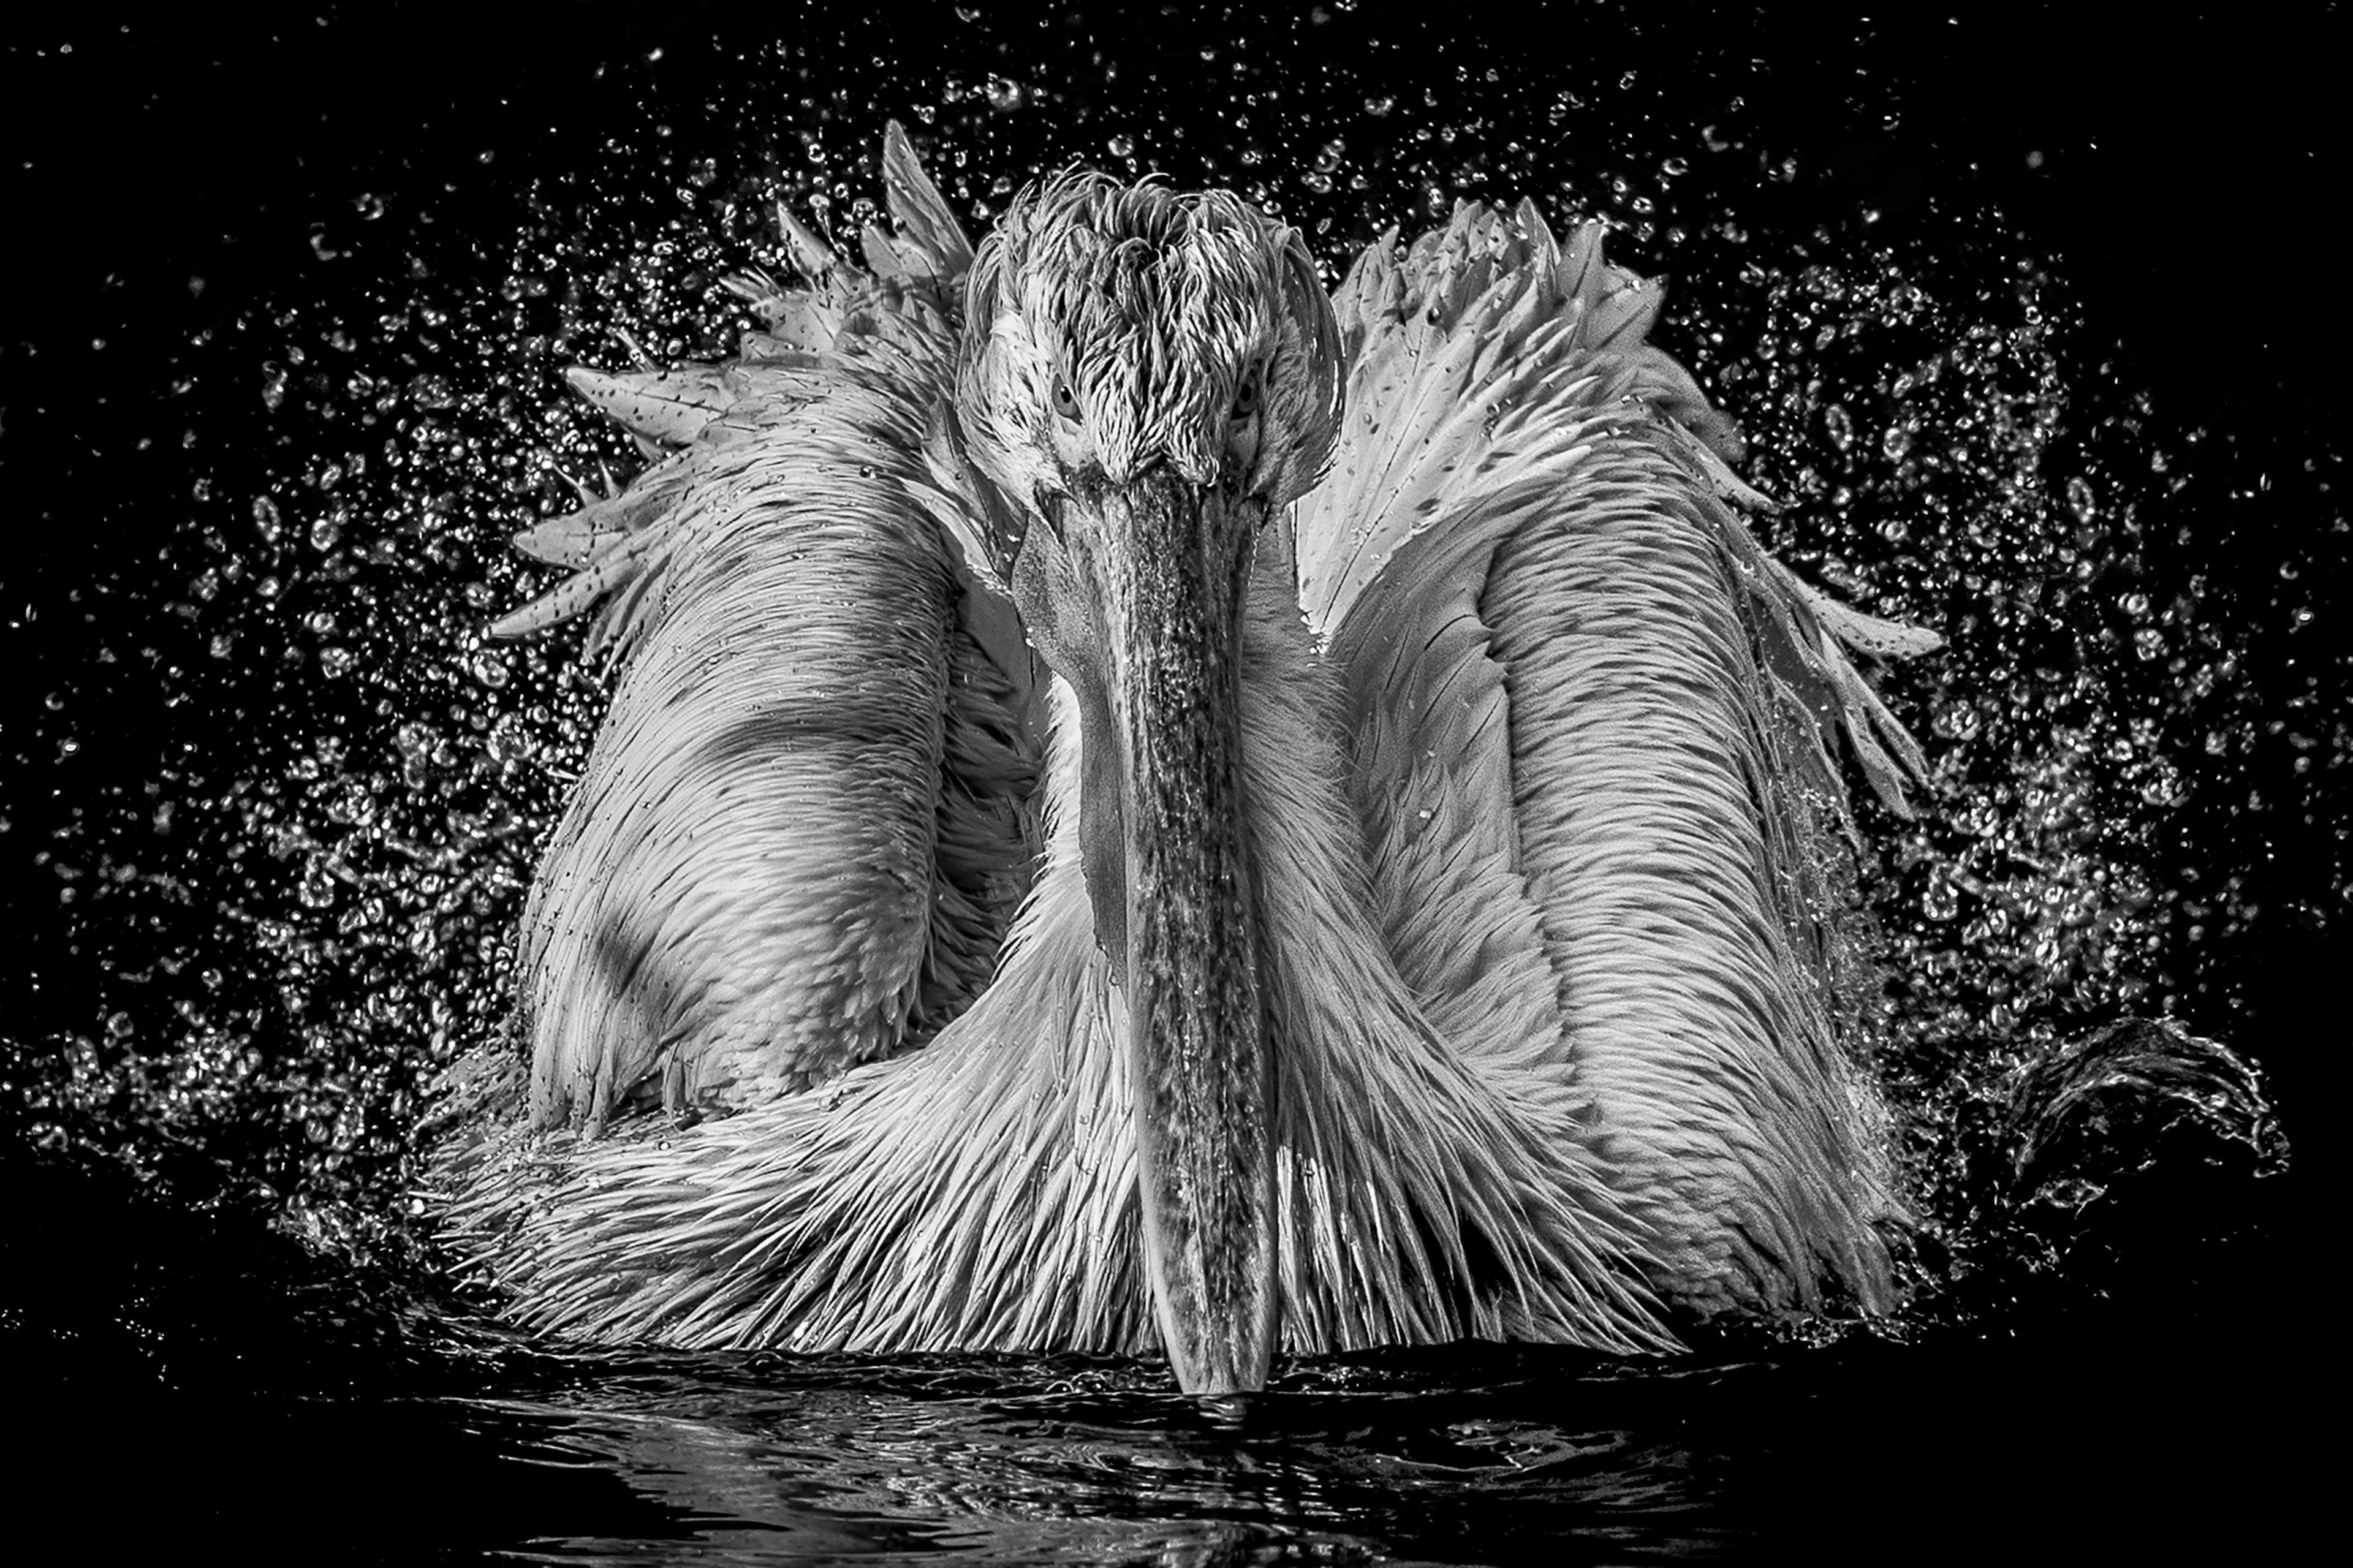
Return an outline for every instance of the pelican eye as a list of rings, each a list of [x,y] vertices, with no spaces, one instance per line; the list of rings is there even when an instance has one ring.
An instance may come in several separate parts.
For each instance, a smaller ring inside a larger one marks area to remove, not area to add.
[[[1052,389],[1052,402],[1055,413],[1064,420],[1076,423],[1080,416],[1079,407],[1073,393],[1067,381],[1058,378]]]
[[[1259,403],[1260,379],[1258,373],[1254,370],[1243,376],[1236,390],[1232,413],[1235,419],[1247,419],[1257,412]]]

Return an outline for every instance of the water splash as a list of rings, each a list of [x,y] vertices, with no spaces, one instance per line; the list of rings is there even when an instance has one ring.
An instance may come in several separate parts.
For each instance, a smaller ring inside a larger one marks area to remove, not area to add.
[[[352,195],[235,288],[221,268],[186,279],[136,382],[163,413],[108,449],[142,441],[140,504],[168,519],[154,555],[36,593],[58,650],[25,752],[58,772],[50,798],[9,808],[42,878],[41,1000],[11,1044],[12,1112],[35,1144],[118,1158],[200,1203],[247,1203],[329,1250],[408,1255],[407,1165],[422,1087],[454,1053],[501,1027],[511,933],[539,843],[594,731],[602,695],[560,639],[492,648],[482,628],[530,588],[504,538],[638,456],[556,390],[560,365],[717,356],[744,324],[721,277],[784,259],[769,214],[784,200],[845,241],[874,211],[879,121],[910,98],[949,197],[979,226],[1017,184],[1096,148],[1239,190],[1304,228],[1330,273],[1389,223],[1518,193],[1611,222],[1615,255],[1677,279],[1662,337],[1748,431],[1755,480],[1788,504],[1763,531],[1784,558],[1858,605],[1942,630],[1951,652],[1888,683],[1933,738],[1939,798],[1918,824],[1873,820],[1869,893],[1889,948],[1883,1044],[1936,1213],[1968,1221],[2007,1101],[2089,1017],[2191,1008],[2229,984],[2202,958],[2256,930],[2277,886],[2251,823],[2329,816],[2350,756],[2339,670],[2309,658],[2287,689],[2265,689],[2334,580],[2308,541],[2253,574],[2230,571],[2219,535],[2275,483],[2327,494],[2336,458],[2316,453],[2299,477],[2226,450],[2237,437],[2184,425],[2116,374],[2065,270],[1967,181],[1926,210],[1898,167],[1823,168],[1739,100],[1689,115],[1645,75],[1600,68],[1567,89],[1500,61],[1323,90],[1291,79],[1264,36],[1237,34],[1187,66],[999,74],[952,57],[819,76],[806,55],[762,41],[723,52],[679,86],[682,57],[620,64],[554,148],[465,149]],[[1842,216],[1805,202],[1844,179],[1862,192]],[[2342,900],[2342,867],[2301,886]],[[1188,112],[1210,81],[1221,113]]]

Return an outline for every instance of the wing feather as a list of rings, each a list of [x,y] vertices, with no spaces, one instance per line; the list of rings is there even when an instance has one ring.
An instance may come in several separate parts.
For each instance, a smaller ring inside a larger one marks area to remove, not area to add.
[[[1871,1304],[1885,1299],[1885,1259],[1872,1226],[1893,1211],[1872,1097],[1849,1054],[1838,871],[1825,853],[1847,818],[1837,737],[1893,805],[1924,759],[1849,657],[1925,652],[1934,637],[1835,605],[1767,556],[1731,506],[1771,504],[1730,473],[1740,439],[1681,367],[1647,342],[1661,290],[1605,261],[1599,225],[1582,225],[1562,247],[1537,216],[1467,206],[1398,258],[1386,242],[1363,258],[1335,300],[1351,356],[1350,409],[1329,482],[1296,518],[1303,606],[1344,676],[1379,904],[1403,973],[1460,1051],[1584,1097],[1653,1237],[1659,1289],[1701,1304],[1814,1301],[1831,1284]]]
[[[969,561],[976,495],[944,480],[926,452],[948,383],[955,291],[971,251],[895,129],[885,152],[906,237],[868,236],[871,276],[844,262],[797,223],[786,230],[805,289],[749,276],[733,284],[768,322],[729,363],[628,374],[569,373],[575,389],[632,432],[675,450],[626,489],[518,537],[526,551],[577,570],[493,630],[513,637],[593,611],[586,651],[617,664],[614,702],[536,882],[524,926],[521,1014],[533,1050],[533,1121],[600,1126],[621,1107],[655,1097],[676,1109],[752,1104],[919,1041],[965,1005],[985,981],[1026,882],[1036,834],[1037,690],[1027,651]]]

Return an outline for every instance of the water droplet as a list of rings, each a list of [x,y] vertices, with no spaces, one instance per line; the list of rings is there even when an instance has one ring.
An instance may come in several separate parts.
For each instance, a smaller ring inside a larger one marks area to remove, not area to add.
[[[2092,488],[2084,477],[2078,475],[2069,478],[2065,488],[2068,503],[2072,511],[2080,523],[2088,523],[2093,521],[2096,510],[2095,500]]]
[[[1923,910],[1931,920],[1942,922],[1952,920],[1958,910],[1958,893],[1944,868],[1938,867],[1931,875],[1923,898]]]
[[[1851,448],[1853,439],[1853,430],[1851,416],[1841,405],[1832,403],[1824,409],[1824,420],[1827,436],[1834,447],[1842,452]]]
[[[2143,800],[2150,805],[2169,808],[2182,805],[2189,794],[2182,774],[2164,759],[2157,759],[2152,763],[2140,791]]]

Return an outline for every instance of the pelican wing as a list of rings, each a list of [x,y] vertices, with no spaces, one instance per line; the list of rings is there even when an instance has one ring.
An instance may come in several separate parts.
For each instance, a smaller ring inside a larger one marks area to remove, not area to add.
[[[1621,1175],[1662,1289],[1699,1305],[1815,1302],[1828,1285],[1875,1304],[1888,1289],[1873,1222],[1893,1211],[1870,1092],[1851,1058],[1858,970],[1844,930],[1842,746],[1896,810],[1919,752],[1855,668],[1852,653],[1915,653],[1936,639],[1831,603],[1764,553],[1734,508],[1769,504],[1731,474],[1740,439],[1680,366],[1645,341],[1660,292],[1604,259],[1597,223],[1558,245],[1532,205],[1508,215],[1469,205],[1402,253],[1387,242],[1365,254],[1335,300],[1351,365],[1347,416],[1331,477],[1296,518],[1302,604],[1343,678],[1379,910],[1403,976],[1464,1056],[1576,1095]]]
[[[542,867],[524,922],[521,1015],[531,1044],[533,1121],[599,1125],[620,1106],[656,1096],[674,1109],[751,1104],[919,1041],[964,1007],[985,982],[1029,872],[1037,752],[1028,714],[1035,682],[1011,610],[972,568],[988,558],[987,512],[937,429],[954,354],[955,299],[971,248],[894,125],[885,153],[900,237],[868,231],[869,272],[842,262],[803,226],[786,222],[803,288],[749,278],[735,286],[768,322],[729,364],[618,375],[573,371],[575,388],[668,456],[622,492],[518,538],[526,552],[576,568],[570,579],[494,629],[513,636],[592,612],[589,649],[618,663],[611,709]]]

